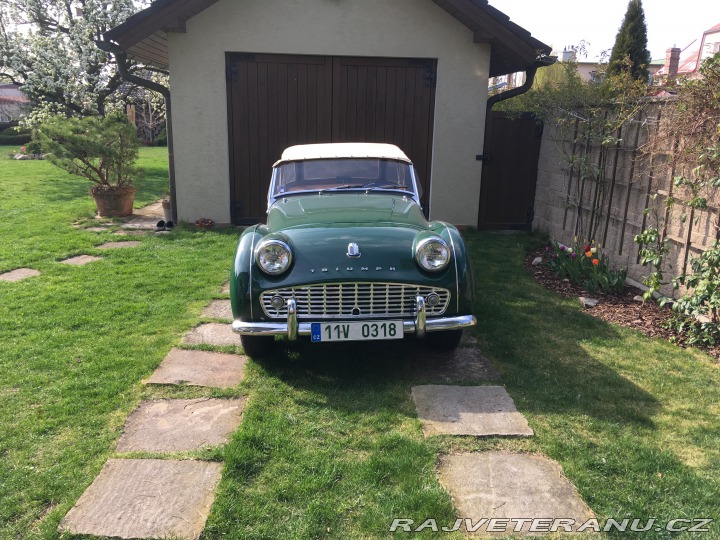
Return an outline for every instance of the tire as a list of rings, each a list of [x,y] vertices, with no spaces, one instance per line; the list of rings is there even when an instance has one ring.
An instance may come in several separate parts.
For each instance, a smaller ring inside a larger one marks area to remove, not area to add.
[[[432,332],[428,332],[426,338],[428,340],[428,344],[434,349],[444,351],[451,351],[455,349],[459,346],[462,337],[463,329],[457,330],[449,330]]]
[[[246,356],[253,358],[264,358],[271,354],[274,348],[274,337],[270,336],[257,336],[241,335],[240,338],[241,344]]]

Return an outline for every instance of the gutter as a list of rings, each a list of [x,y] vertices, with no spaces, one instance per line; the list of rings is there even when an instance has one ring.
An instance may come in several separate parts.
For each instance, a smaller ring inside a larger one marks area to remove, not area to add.
[[[169,185],[172,219],[174,223],[178,222],[176,191],[173,138],[171,104],[171,98],[170,91],[167,87],[149,80],[139,77],[128,72],[125,66],[127,59],[127,53],[120,48],[117,44],[109,41],[96,41],[95,43],[98,48],[104,51],[115,55],[119,73],[124,80],[137,85],[159,93],[164,97],[166,112],[166,127],[168,150]]]
[[[541,67],[546,67],[555,63],[557,59],[556,57],[544,55],[537,58],[533,64],[526,69],[526,79],[523,85],[489,97],[487,101],[487,110],[490,111],[495,104],[500,102],[525,93],[531,89],[537,70]]]

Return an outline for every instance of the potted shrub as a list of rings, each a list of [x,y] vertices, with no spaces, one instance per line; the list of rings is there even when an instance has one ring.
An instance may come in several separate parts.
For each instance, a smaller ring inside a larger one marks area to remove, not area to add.
[[[89,190],[95,201],[98,215],[102,217],[118,217],[132,214],[135,190],[132,183],[139,177],[139,172],[135,165],[138,155],[139,142],[135,128],[124,115],[116,114],[105,117],[67,118],[57,117],[41,125],[37,132],[37,139],[46,153],[46,157],[51,163],[72,174],[86,179],[93,183]]]

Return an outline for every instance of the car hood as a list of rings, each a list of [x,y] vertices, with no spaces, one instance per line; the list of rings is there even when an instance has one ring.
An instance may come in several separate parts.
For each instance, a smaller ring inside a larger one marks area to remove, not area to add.
[[[446,271],[431,275],[420,271],[415,263],[413,246],[419,234],[429,230],[443,237],[447,236],[446,225],[438,222],[428,223],[417,204],[410,199],[390,195],[335,194],[288,198],[275,203],[269,213],[265,234],[288,242],[293,252],[293,269],[279,278],[263,277],[279,286],[326,281],[373,280],[431,282],[444,282],[453,271],[451,264]],[[361,255],[356,258],[347,255],[350,242],[357,244]]]
[[[428,224],[419,207],[413,200],[403,196],[387,194],[371,194],[363,193],[331,193],[289,197],[278,200],[268,211],[267,228],[272,232],[294,227],[331,226],[347,224],[385,224],[405,225],[418,228],[427,228]]]

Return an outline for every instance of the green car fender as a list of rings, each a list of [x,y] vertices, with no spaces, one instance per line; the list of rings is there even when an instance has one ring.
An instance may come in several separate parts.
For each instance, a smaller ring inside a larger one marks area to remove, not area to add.
[[[457,273],[458,291],[458,313],[468,314],[472,314],[474,310],[475,292],[475,287],[472,262],[470,258],[470,254],[460,233],[456,227],[446,224],[445,235],[442,237],[447,240],[449,238],[452,242]]]
[[[242,233],[235,252],[233,270],[230,281],[230,292],[232,312],[235,319],[240,318],[250,320],[252,312],[252,299],[251,295],[252,273],[254,269],[254,251],[259,242],[269,231],[262,225],[256,225],[247,229]]]
[[[440,236],[450,246],[452,254],[452,264],[454,268],[456,279],[456,290],[452,291],[456,301],[456,305],[450,308],[458,314],[472,314],[474,305],[474,293],[475,289],[470,256],[460,232],[453,224],[437,221],[433,221],[426,232],[421,233],[417,236],[415,245],[424,238],[430,236]]]

